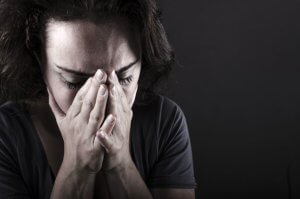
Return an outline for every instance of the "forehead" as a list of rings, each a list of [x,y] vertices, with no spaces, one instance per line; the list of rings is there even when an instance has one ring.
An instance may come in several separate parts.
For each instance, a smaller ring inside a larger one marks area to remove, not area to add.
[[[53,64],[67,67],[71,69],[90,73],[94,72],[99,68],[106,70],[115,70],[137,59],[140,55],[140,45],[137,33],[127,20],[119,18],[108,20],[103,20],[96,23],[85,20],[68,21],[67,22],[51,20],[47,25],[46,32],[46,51],[47,61]]]

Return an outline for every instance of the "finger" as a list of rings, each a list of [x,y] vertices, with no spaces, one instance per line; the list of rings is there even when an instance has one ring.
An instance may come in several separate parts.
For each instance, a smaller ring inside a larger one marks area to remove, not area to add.
[[[98,131],[104,131],[107,135],[111,135],[112,133],[112,131],[116,123],[116,118],[111,114],[110,113],[104,122],[101,127]]]
[[[98,69],[95,75],[92,79],[91,86],[83,100],[83,101],[80,114],[82,116],[80,116],[83,120],[84,121],[88,122],[89,120],[90,114],[95,104],[96,98],[100,85],[106,82],[106,74],[99,69]]]
[[[80,112],[82,104],[84,97],[88,91],[88,90],[90,87],[91,82],[92,78],[89,78],[77,93],[71,105],[68,110],[68,114],[73,118],[77,116]]]
[[[65,116],[65,114],[58,105],[52,94],[52,92],[47,88],[48,93],[49,97],[49,104],[56,119],[56,120],[58,124],[60,120],[61,121]]]
[[[107,100],[108,95],[107,88],[104,84],[101,84],[99,89],[98,90],[97,97],[94,108],[93,109],[91,112],[89,119],[89,126],[94,130],[94,129],[98,129],[102,123],[104,118],[106,106]],[[91,131],[91,132],[95,132],[96,131]]]
[[[127,116],[126,112],[124,112],[124,109],[121,101],[120,100],[120,96],[117,94],[119,94],[116,89],[114,85],[110,84],[110,96],[108,106],[109,113],[113,115],[116,119],[116,125],[115,123],[116,132],[120,132],[122,131],[119,120],[120,122],[124,116]],[[128,113],[130,114],[129,117],[132,117],[132,113],[131,109]]]
[[[97,144],[99,144],[104,147],[107,153],[108,153],[113,150],[113,137],[108,135],[103,131],[99,131],[101,132],[97,133],[96,140],[97,140]]]
[[[116,123],[116,118],[112,115],[110,114],[106,119],[99,130],[97,131],[94,142],[94,146],[98,148],[102,147],[101,146],[105,147],[107,152],[112,148],[109,146],[113,144],[108,144],[111,142],[107,142],[107,139],[109,139],[109,136],[112,140],[111,133],[112,135],[112,131]]]
[[[109,86],[109,98],[108,109],[110,113],[116,116],[117,116],[118,110],[117,96],[115,95],[117,95],[117,91],[116,90],[115,85],[111,84]]]
[[[128,102],[127,97],[124,92],[122,86],[120,84],[116,74],[114,70],[113,70],[110,75],[109,80],[111,84],[115,85],[115,86],[117,93],[117,100],[119,100],[119,104],[120,103],[122,104],[122,108],[126,111],[129,111],[130,109],[130,104]]]

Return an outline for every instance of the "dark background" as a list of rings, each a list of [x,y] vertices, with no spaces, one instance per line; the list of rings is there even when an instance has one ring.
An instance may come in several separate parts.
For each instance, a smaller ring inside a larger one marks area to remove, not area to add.
[[[186,116],[188,122],[193,149],[195,173],[198,185],[197,198],[300,198],[300,135],[300,103],[300,1],[280,0],[191,0],[187,1],[179,0],[160,0],[159,4],[163,12],[163,21],[170,41],[177,54],[178,65],[171,78],[171,85],[168,96],[180,105]]]

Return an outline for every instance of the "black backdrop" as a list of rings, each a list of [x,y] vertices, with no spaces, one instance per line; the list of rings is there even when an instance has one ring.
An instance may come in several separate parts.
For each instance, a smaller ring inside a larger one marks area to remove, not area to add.
[[[195,171],[198,185],[197,198],[300,198],[300,128],[299,124],[300,103],[300,1],[282,0],[185,0],[160,0],[159,4],[163,11],[163,20],[169,39],[177,54],[178,66],[172,76],[170,89],[168,96],[180,105],[187,117],[193,149]]]

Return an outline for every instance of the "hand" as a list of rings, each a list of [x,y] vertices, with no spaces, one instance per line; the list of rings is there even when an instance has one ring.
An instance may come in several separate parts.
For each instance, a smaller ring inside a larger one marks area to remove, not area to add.
[[[63,164],[69,169],[79,172],[95,173],[99,171],[101,168],[104,156],[104,150],[97,136],[100,125],[104,124],[100,127],[110,133],[115,123],[111,122],[107,119],[103,122],[108,96],[108,90],[104,83],[106,82],[107,77],[105,73],[98,70],[95,76],[88,79],[84,85],[77,93],[73,101],[66,114],[60,109],[50,91],[48,89],[49,97],[49,104],[53,112],[64,141],[64,153]]]
[[[114,116],[116,120],[115,126],[111,132],[101,131],[99,135],[99,138],[107,153],[104,160],[102,167],[104,171],[108,171],[118,167],[123,166],[132,161],[130,154],[129,144],[130,136],[130,130],[133,113],[131,109],[134,99],[129,103],[125,94],[122,89],[114,70],[110,76],[109,80],[110,84],[109,89],[109,96],[108,109],[110,114],[108,117]],[[135,97],[137,91],[137,87],[134,94]]]

